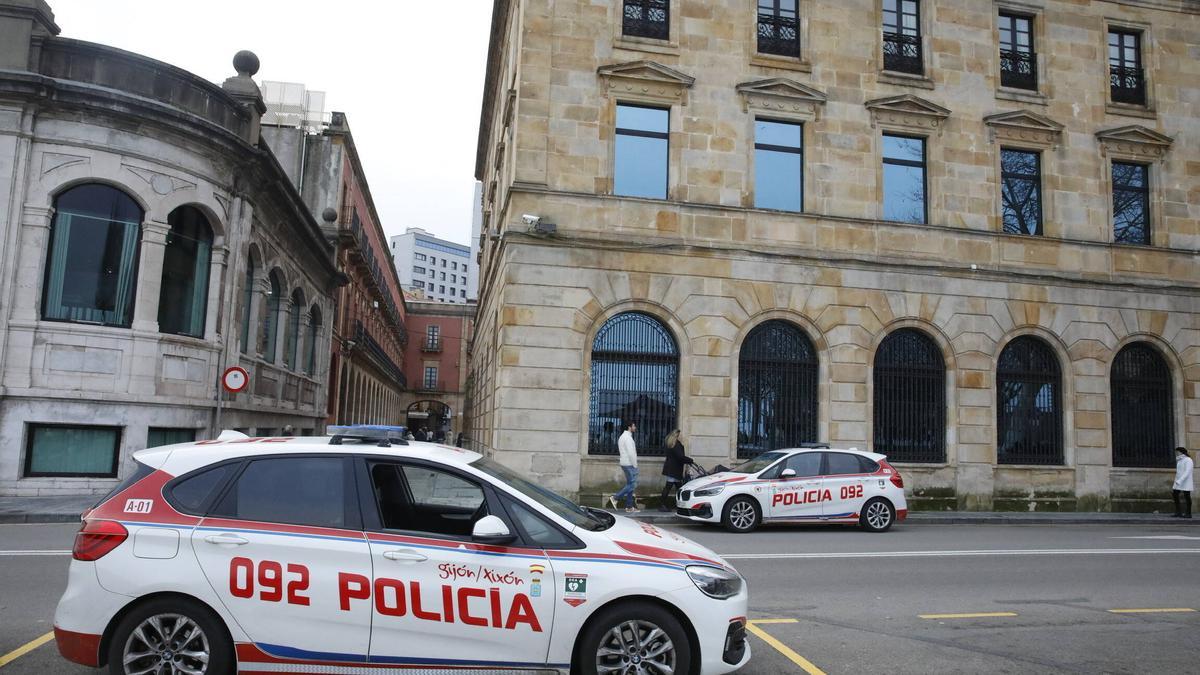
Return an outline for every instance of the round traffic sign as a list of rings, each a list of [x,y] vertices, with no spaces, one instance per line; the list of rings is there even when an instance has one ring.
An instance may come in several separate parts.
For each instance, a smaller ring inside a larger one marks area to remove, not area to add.
[[[222,376],[222,384],[226,391],[230,393],[237,393],[242,391],[247,387],[249,380],[248,372],[243,368],[236,366],[226,368]]]

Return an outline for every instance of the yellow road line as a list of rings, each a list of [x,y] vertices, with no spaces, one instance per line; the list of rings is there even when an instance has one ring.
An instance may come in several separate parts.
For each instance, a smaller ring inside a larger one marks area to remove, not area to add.
[[[1010,617],[1015,617],[1019,615],[1014,612],[982,612],[978,613],[962,613],[940,614],[920,614],[918,618],[927,619],[958,619],[981,618]]]
[[[798,623],[798,619],[790,618],[776,618],[772,619],[760,619],[747,621],[750,624],[764,625],[767,624],[791,624]]]
[[[54,633],[51,631],[35,639],[0,657],[0,667],[3,667],[32,651],[42,646],[54,638]]]
[[[1163,613],[1189,613],[1196,612],[1196,609],[1188,608],[1135,608],[1131,609],[1114,609],[1106,610],[1110,613],[1121,614]]]
[[[822,670],[778,640],[754,624],[759,623],[792,623],[796,620],[773,620],[752,621],[747,623],[747,630],[779,652],[798,666],[809,675],[826,675]]]

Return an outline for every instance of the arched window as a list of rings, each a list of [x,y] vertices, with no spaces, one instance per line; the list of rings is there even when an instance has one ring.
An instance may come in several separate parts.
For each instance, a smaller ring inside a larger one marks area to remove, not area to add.
[[[301,320],[305,303],[303,291],[297,288],[292,294],[289,306],[288,319],[284,339],[285,344],[284,365],[291,370],[295,370],[298,365],[299,341],[301,330]]]
[[[256,265],[256,258],[252,248],[247,257],[245,275],[243,282],[242,303],[241,350],[244,354],[250,352],[253,300],[255,289]]]
[[[675,341],[665,326],[655,318],[639,312],[629,312],[615,315],[603,325],[595,338],[592,349],[590,397],[589,454],[616,454],[623,421],[635,422],[638,428],[635,437],[639,455],[662,455],[665,436],[675,428],[677,419],[678,351]]]
[[[124,327],[131,326],[143,211],[134,200],[119,190],[103,184],[83,184],[61,193],[54,201],[55,214],[51,226],[43,303],[43,317],[50,320],[77,321]]]
[[[1111,400],[1113,467],[1173,467],[1175,462],[1173,449],[1176,445],[1174,434],[1172,380],[1169,366],[1159,351],[1146,343],[1132,343],[1123,348],[1115,358],[1111,373]]]
[[[997,455],[999,464],[1026,464],[1059,465],[1063,464],[1063,454],[1061,374],[1058,359],[1050,347],[1040,339],[1022,335],[1010,342],[1002,352],[998,364],[997,380],[998,442]]]
[[[900,329],[887,336],[880,345],[875,358],[874,373],[874,451],[888,456],[891,461],[945,463],[945,368],[943,356],[937,344],[923,332],[912,329]]]
[[[738,457],[752,457],[766,450],[791,447],[817,440],[818,408],[818,361],[815,348],[802,330],[787,321],[770,320],[754,328],[745,339],[739,355],[738,390]]]
[[[308,329],[308,334],[306,342],[307,348],[307,352],[305,372],[313,376],[316,372],[318,350],[317,349],[318,340],[322,324],[322,316],[318,305],[315,304],[310,307],[310,317]]]
[[[169,213],[168,222],[171,226],[165,246],[160,291],[158,318],[159,332],[204,337],[212,240],[212,231],[206,218],[198,209],[190,206],[182,206]]]
[[[260,302],[259,323],[259,337],[258,351],[268,363],[274,363],[276,359],[276,346],[279,323],[279,317],[282,300],[281,296],[283,285],[280,272],[273,269],[268,276],[269,284],[268,295],[264,302]]]

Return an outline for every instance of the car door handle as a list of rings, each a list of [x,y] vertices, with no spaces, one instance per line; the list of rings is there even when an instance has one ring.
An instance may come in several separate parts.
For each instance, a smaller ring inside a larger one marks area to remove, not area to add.
[[[204,540],[210,544],[240,546],[249,543],[248,539],[232,534],[225,533],[206,536]]]
[[[426,560],[427,556],[415,551],[407,549],[400,549],[398,550],[389,550],[382,553],[383,557],[388,560],[411,563],[420,562]]]

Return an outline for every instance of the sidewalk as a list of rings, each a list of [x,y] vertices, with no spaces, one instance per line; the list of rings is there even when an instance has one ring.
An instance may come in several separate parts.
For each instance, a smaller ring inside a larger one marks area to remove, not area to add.
[[[15,497],[0,497],[0,524],[23,523],[49,523],[78,522],[83,512],[93,506],[100,498],[99,494],[79,496]]]
[[[1169,525],[1200,525],[1200,518],[1186,519],[1171,518],[1169,514],[1139,513],[1072,512],[931,512],[910,512],[902,525],[961,525],[965,524],[996,525],[1150,525],[1158,526]],[[642,522],[668,525],[689,522],[671,513],[650,509],[634,514],[620,513]]]

